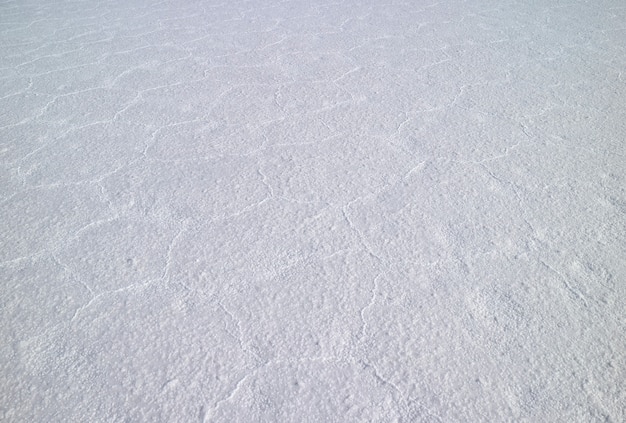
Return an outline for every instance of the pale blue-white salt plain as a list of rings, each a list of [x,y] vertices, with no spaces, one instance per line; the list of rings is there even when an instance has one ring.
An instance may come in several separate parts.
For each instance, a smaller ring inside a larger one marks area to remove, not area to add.
[[[277,1],[77,1],[0,0],[0,421],[13,422],[624,422],[626,417],[626,8],[623,0]]]

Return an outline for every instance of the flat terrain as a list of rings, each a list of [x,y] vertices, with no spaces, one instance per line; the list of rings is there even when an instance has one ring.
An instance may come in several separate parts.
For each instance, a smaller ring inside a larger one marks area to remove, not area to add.
[[[0,0],[0,421],[9,422],[626,422],[626,6],[623,0],[277,1],[80,1]]]

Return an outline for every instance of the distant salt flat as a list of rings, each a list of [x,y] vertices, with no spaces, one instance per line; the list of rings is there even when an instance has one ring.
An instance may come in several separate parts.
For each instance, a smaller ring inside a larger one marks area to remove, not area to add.
[[[1,422],[622,422],[626,417],[626,9],[622,0],[568,0],[332,1],[82,1],[0,0],[0,383]]]

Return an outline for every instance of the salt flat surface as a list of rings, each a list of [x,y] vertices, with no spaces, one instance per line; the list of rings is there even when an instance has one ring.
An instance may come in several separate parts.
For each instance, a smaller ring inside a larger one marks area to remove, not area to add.
[[[626,10],[623,0],[549,0],[353,1],[85,1],[0,0],[0,420],[10,422],[625,422],[626,414]]]

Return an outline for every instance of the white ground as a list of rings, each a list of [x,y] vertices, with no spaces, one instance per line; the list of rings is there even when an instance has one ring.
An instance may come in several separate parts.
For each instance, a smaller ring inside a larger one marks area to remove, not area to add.
[[[257,1],[64,1],[0,0],[0,367],[0,420],[10,422],[505,422],[625,422],[626,413],[626,6],[622,0],[473,0],[385,2]]]

